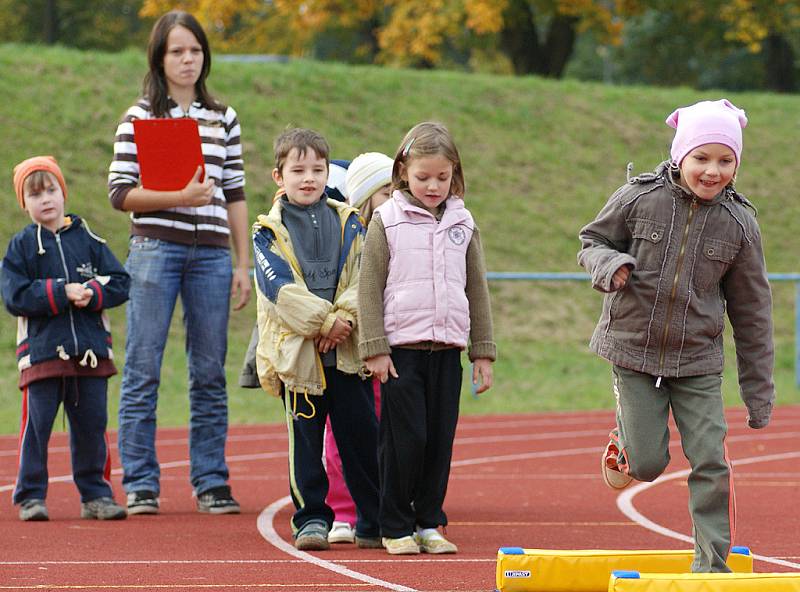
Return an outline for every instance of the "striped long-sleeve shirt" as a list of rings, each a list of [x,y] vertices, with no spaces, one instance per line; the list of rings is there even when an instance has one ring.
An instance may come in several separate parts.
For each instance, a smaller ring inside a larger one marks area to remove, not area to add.
[[[227,213],[227,203],[245,200],[244,186],[245,181],[239,123],[235,111],[230,106],[223,111],[210,109],[195,101],[186,113],[175,103],[170,101],[169,117],[175,118],[189,116],[198,122],[205,164],[205,174],[215,182],[216,187],[210,204],[199,207],[174,207],[150,212],[132,213],[132,234],[184,244],[229,247],[230,232]],[[141,99],[128,109],[116,132],[114,147],[114,158],[110,165],[108,178],[109,198],[113,206],[120,210],[128,192],[139,185],[140,172],[132,120],[153,118],[147,99]]]

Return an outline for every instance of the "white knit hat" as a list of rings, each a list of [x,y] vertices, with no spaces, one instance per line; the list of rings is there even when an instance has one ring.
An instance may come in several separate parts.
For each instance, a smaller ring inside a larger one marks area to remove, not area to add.
[[[390,183],[392,179],[393,160],[385,154],[376,152],[362,153],[351,161],[346,173],[345,182],[345,192],[350,205],[358,208],[381,187]]]

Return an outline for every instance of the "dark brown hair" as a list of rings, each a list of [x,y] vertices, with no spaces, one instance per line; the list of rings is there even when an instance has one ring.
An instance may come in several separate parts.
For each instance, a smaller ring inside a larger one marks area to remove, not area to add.
[[[402,166],[406,166],[409,161],[415,158],[441,155],[453,164],[453,172],[449,194],[463,198],[466,187],[459,154],[449,130],[443,124],[436,122],[423,122],[416,125],[407,133],[399,146],[395,155],[392,176],[392,185],[393,189],[408,191],[408,183],[401,178]]]
[[[282,176],[283,172],[283,167],[288,156],[292,149],[297,149],[300,157],[303,157],[309,149],[313,150],[319,158],[324,158],[328,167],[330,162],[329,158],[330,150],[328,143],[322,135],[312,130],[303,128],[294,128],[285,131],[276,138],[273,145],[274,151],[275,167]]]
[[[214,99],[208,91],[205,82],[211,67],[211,53],[207,38],[201,25],[194,16],[184,11],[175,10],[162,15],[153,26],[148,45],[148,56],[149,70],[143,80],[143,96],[148,99],[152,113],[156,117],[163,117],[169,112],[168,89],[167,82],[164,71],[164,57],[166,52],[168,35],[175,26],[183,26],[193,34],[201,46],[203,53],[203,62],[201,72],[195,85],[195,92],[197,100],[206,107],[215,110],[224,111],[226,107]]]

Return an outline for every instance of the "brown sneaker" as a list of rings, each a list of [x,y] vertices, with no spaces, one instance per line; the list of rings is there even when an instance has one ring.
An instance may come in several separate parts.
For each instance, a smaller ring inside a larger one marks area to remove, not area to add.
[[[380,537],[364,537],[355,535],[355,541],[358,548],[365,549],[382,549],[383,547],[382,541]]]

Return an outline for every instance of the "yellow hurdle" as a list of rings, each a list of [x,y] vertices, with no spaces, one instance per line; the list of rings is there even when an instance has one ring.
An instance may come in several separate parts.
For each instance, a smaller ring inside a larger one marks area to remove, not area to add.
[[[503,547],[498,550],[496,574],[496,586],[498,592],[605,592],[609,589],[609,577],[614,570],[637,570],[643,573],[686,573],[690,571],[694,555],[693,550],[559,550],[525,549],[518,547]],[[748,547],[733,547],[727,563],[734,572],[751,573],[753,568],[753,560]]]
[[[800,592],[800,573],[753,573],[665,574],[616,571],[610,576],[607,592],[777,592]]]

